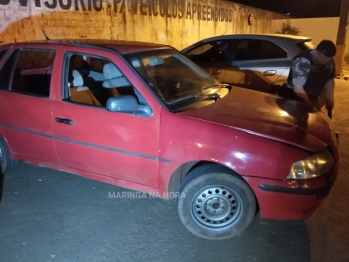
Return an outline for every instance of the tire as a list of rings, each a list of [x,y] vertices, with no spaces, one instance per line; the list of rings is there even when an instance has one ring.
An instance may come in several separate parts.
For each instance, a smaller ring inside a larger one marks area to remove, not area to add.
[[[256,200],[253,192],[243,179],[238,176],[228,169],[217,165],[213,164],[198,167],[191,171],[184,179],[179,188],[181,196],[178,200],[178,213],[182,223],[190,232],[202,238],[214,240],[227,239],[237,235],[247,228],[254,218],[256,210]]]
[[[1,136],[0,139],[0,171],[2,174],[6,174],[7,173],[14,167],[14,162],[16,161],[13,161],[10,155],[10,153],[4,140]]]

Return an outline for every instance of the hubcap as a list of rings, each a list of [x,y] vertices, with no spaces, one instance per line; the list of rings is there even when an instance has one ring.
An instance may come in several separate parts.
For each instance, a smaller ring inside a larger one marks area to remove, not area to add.
[[[228,227],[236,223],[240,217],[243,211],[242,200],[235,190],[229,187],[217,185],[208,186],[198,191],[193,198],[191,206],[192,215],[196,223],[202,226],[207,227],[211,229],[220,229]]]

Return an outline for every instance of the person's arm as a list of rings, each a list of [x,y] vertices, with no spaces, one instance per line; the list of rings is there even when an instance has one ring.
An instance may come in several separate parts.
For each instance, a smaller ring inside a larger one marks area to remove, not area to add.
[[[300,85],[294,84],[294,91],[296,95],[300,98],[306,103],[308,103],[308,104],[313,106],[313,104],[310,100],[305,90],[304,89],[303,85]]]
[[[325,88],[326,96],[326,107],[328,114],[329,117],[332,118],[332,112],[334,105],[334,92],[335,82],[333,78],[330,78],[326,83],[324,87]]]

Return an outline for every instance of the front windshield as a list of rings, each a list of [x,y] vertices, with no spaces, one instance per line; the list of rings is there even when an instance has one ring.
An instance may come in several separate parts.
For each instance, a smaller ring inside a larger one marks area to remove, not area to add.
[[[212,87],[216,87],[222,84],[219,82],[202,69],[179,53],[174,50],[168,49],[158,49],[149,51],[125,55],[125,57],[129,62],[138,72],[165,104],[169,106],[173,105],[178,101],[183,101],[185,98],[196,97],[200,95],[206,95],[206,90]]]

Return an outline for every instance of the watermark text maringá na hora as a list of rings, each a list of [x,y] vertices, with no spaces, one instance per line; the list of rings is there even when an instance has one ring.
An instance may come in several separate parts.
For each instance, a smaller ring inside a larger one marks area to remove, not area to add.
[[[161,198],[161,196],[159,193],[155,192],[151,193],[137,192],[124,192],[126,191],[118,192],[110,192],[109,190],[108,194],[108,198],[114,199],[125,198],[131,199],[132,198]],[[184,193],[176,192],[165,192],[163,196],[165,198],[173,199],[174,198],[185,198],[185,194]]]

